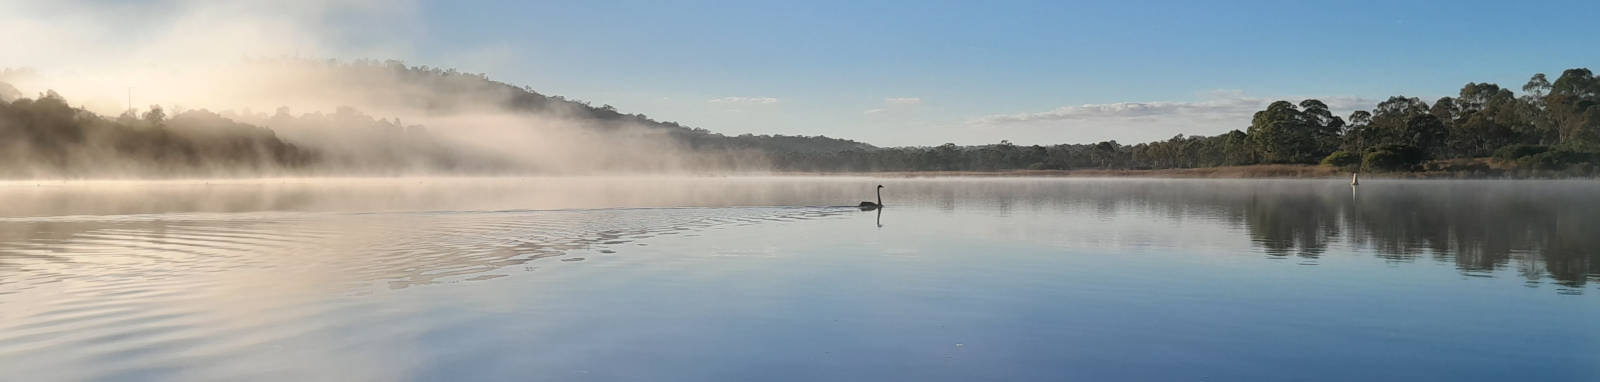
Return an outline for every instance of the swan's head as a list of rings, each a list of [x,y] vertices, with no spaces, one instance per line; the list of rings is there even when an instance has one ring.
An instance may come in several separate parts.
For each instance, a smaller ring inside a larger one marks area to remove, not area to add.
[[[884,186],[882,185],[878,185],[877,188],[884,188]]]

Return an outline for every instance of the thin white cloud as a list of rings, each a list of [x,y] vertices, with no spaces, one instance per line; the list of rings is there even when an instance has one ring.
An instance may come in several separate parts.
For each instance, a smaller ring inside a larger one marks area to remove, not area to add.
[[[718,104],[730,104],[753,105],[775,104],[780,102],[779,98],[765,97],[722,97],[708,100],[709,103]]]
[[[1247,96],[1238,91],[1223,90],[1203,93],[1195,101],[1123,102],[1075,105],[1035,112],[990,115],[966,120],[964,132],[951,134],[953,138],[975,140],[1010,139],[1015,142],[1076,143],[1115,140],[1123,142],[1145,142],[1168,139],[1176,135],[1214,135],[1237,129],[1246,130],[1254,114],[1278,99],[1299,103],[1302,99],[1315,98],[1326,103],[1334,114],[1343,116],[1354,110],[1372,108],[1378,100],[1348,96],[1326,97],[1257,97]]]
[[[883,99],[885,106],[880,108],[874,108],[865,110],[862,114],[880,114],[909,109],[921,104],[922,99],[918,97],[889,97]]]
[[[1275,98],[1245,97],[1235,92],[1218,92],[1213,94],[1233,96],[1197,101],[1124,102],[1067,106],[1040,112],[989,115],[972,120],[972,124],[987,125],[1028,124],[1083,120],[1133,120],[1175,118],[1210,120],[1231,120],[1247,122],[1255,112],[1280,99],[1296,102],[1307,98]],[[1356,97],[1309,97],[1323,101],[1337,114],[1361,108],[1370,108],[1377,100]]]

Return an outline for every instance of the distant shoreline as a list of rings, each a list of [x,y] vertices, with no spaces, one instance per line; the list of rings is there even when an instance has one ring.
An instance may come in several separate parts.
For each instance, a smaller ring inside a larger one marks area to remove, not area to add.
[[[792,176],[863,176],[905,178],[962,177],[1085,177],[1168,178],[1218,179],[1348,179],[1353,173],[1349,170],[1319,165],[1276,164],[1191,168],[1153,169],[1097,169],[1039,170],[955,171],[896,171],[874,172],[793,172],[776,174]],[[1452,171],[1448,170],[1407,172],[1361,172],[1361,177],[1376,179],[1595,179],[1587,176],[1573,176],[1556,173],[1525,173],[1497,169],[1486,172]]]
[[[833,176],[846,175],[913,178],[928,177],[1133,177],[1156,178],[1330,178],[1350,175],[1332,167],[1308,165],[1250,165],[1248,166],[1237,166],[1173,169],[1082,169],[1060,170],[1008,170],[986,171],[897,171],[875,172],[807,172],[783,173],[783,175],[804,175]]]
[[[113,178],[0,178],[0,186],[37,186],[67,184],[183,183],[228,184],[257,184],[338,181],[428,183],[473,179],[520,180],[546,178],[597,178],[656,177],[679,178],[774,177],[862,177],[895,178],[1164,178],[1177,179],[1342,179],[1348,181],[1352,170],[1320,165],[1300,164],[1272,164],[1190,168],[1144,169],[1001,170],[987,171],[843,171],[701,172],[564,174],[474,174],[468,173],[446,174],[406,174],[384,175],[332,174],[226,177],[181,177],[159,178],[123,177]],[[1360,172],[1363,179],[1462,179],[1553,180],[1561,179],[1596,180],[1600,177],[1548,171],[1529,171],[1512,168],[1481,168],[1474,170],[1437,169],[1411,172]]]

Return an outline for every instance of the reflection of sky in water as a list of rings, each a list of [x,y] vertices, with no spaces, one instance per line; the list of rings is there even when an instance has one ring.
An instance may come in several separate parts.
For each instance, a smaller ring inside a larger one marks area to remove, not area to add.
[[[0,369],[0,374],[30,378],[391,380],[398,379],[595,380],[1104,380],[1591,380],[1599,378],[1600,320],[1600,239],[1591,234],[1600,222],[1599,184],[1588,182],[1366,182],[1356,193],[1335,181],[1221,181],[962,179],[646,178],[632,179],[426,180],[325,183],[0,186],[0,196],[21,202],[0,210]],[[878,183],[886,184],[884,213],[807,206],[854,205]]]

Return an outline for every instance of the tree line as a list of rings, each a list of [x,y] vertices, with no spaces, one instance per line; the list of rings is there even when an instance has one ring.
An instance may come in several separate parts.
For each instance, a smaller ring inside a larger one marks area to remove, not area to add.
[[[301,168],[317,160],[315,153],[279,139],[272,130],[235,122],[204,110],[189,111],[170,116],[158,105],[139,116],[129,112],[115,118],[106,118],[70,105],[58,94],[50,92],[37,98],[22,98],[0,103],[0,178],[160,176],[164,177],[233,174],[246,171],[263,174]]]
[[[517,112],[561,116],[593,129],[614,129],[625,125],[659,129],[690,150],[708,153],[759,153],[778,171],[966,171],[1193,168],[1263,164],[1320,164],[1355,171],[1443,171],[1490,174],[1517,171],[1572,175],[1600,175],[1600,81],[1589,69],[1568,69],[1553,81],[1537,73],[1516,93],[1492,83],[1468,83],[1454,96],[1429,102],[1399,95],[1341,118],[1320,100],[1276,101],[1254,114],[1248,127],[1212,136],[1177,136],[1167,140],[1128,145],[1113,141],[1083,144],[1017,145],[1007,142],[975,146],[879,147],[855,141],[820,136],[746,135],[730,136],[619,111],[608,105],[596,106],[452,70],[407,66],[397,61],[291,62],[274,64],[307,66],[356,88],[378,88],[402,83],[421,92],[393,98],[407,106],[444,112],[478,102]],[[304,174],[329,165],[378,173],[409,168],[436,172],[509,171],[511,163],[447,143],[422,127],[373,117],[345,107],[331,114],[220,114],[199,109],[169,116],[158,105],[143,113],[107,118],[72,106],[53,91],[32,99],[0,81],[0,177],[132,175],[179,176],[248,172]]]
[[[1367,110],[1358,110],[1345,117],[1335,116],[1326,104],[1314,98],[1297,103],[1278,101],[1255,113],[1248,128],[1213,136],[1177,136],[1169,140],[1127,145],[1112,140],[1099,143],[1019,146],[1005,141],[991,145],[882,148],[824,153],[775,153],[774,162],[781,168],[799,171],[985,171],[1031,169],[1160,169],[1272,164],[1322,164],[1351,170],[1491,172],[1493,167],[1587,175],[1600,173],[1600,82],[1589,69],[1567,69],[1553,83],[1543,74],[1535,74],[1523,87],[1521,97],[1493,83],[1467,83],[1455,97],[1443,97],[1430,104],[1416,97],[1393,96]]]

